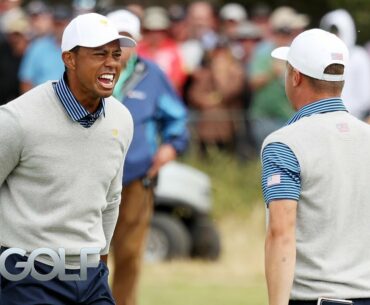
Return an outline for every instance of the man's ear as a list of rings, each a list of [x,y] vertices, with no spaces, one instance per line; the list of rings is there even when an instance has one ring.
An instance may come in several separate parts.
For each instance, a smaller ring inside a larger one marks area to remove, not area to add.
[[[68,70],[74,70],[75,68],[76,58],[76,54],[73,52],[67,51],[62,53],[62,59],[64,63]]]
[[[292,79],[293,86],[295,87],[299,86],[302,81],[302,76],[300,72],[298,70],[294,69],[292,71],[293,74]]]

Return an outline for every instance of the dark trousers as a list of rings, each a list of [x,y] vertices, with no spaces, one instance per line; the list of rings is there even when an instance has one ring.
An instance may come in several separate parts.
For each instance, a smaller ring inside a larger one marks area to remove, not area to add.
[[[87,279],[78,281],[69,280],[64,282],[57,277],[47,281],[41,281],[34,278],[28,274],[24,279],[17,281],[12,281],[0,275],[0,305],[95,305],[115,305],[114,301],[108,285],[108,267],[102,262],[95,268],[87,268]],[[12,274],[18,274],[23,271],[23,268],[15,268],[16,262],[25,262],[27,258],[14,253],[6,259],[5,265],[8,272]],[[43,274],[49,274],[54,267],[35,261],[34,266],[38,273]],[[80,274],[80,269],[74,270],[70,269],[66,269],[65,274]]]

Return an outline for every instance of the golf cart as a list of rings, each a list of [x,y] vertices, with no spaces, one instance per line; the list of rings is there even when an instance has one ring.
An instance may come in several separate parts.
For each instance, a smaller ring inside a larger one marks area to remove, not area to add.
[[[210,178],[202,172],[190,166],[175,161],[167,164],[159,171],[158,183],[154,191],[155,197],[155,206],[147,241],[145,255],[145,260],[153,262],[169,260],[177,258],[195,257],[210,260],[215,260],[219,257],[221,248],[219,235],[210,217],[210,212],[212,207],[211,196],[211,185]]]

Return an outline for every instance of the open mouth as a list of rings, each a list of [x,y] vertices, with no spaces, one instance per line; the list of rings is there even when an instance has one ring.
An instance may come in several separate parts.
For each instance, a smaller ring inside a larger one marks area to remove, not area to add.
[[[98,77],[98,81],[102,87],[106,88],[107,89],[112,89],[114,86],[114,74],[106,73],[107,74],[103,74]]]

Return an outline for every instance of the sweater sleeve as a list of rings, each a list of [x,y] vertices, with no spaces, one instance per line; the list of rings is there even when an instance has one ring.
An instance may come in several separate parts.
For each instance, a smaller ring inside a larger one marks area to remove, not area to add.
[[[120,168],[111,183],[107,196],[107,206],[103,212],[102,219],[104,234],[105,234],[106,244],[105,248],[101,250],[101,255],[105,255],[109,253],[109,250],[111,241],[117,221],[119,212],[119,207],[121,200],[122,182],[124,162],[130,145],[132,140],[133,134],[133,122],[130,114],[128,117],[128,124],[127,133],[125,137],[125,149]]]
[[[22,146],[23,133],[18,120],[14,113],[10,110],[7,103],[7,105],[0,108],[0,187],[20,161]]]
[[[114,231],[118,217],[119,211],[119,207],[121,196],[119,196],[116,200],[115,202],[108,203],[107,207],[103,212],[103,228],[105,236],[106,241],[106,245],[104,249],[101,250],[101,255],[105,255],[109,253],[110,244]]]

